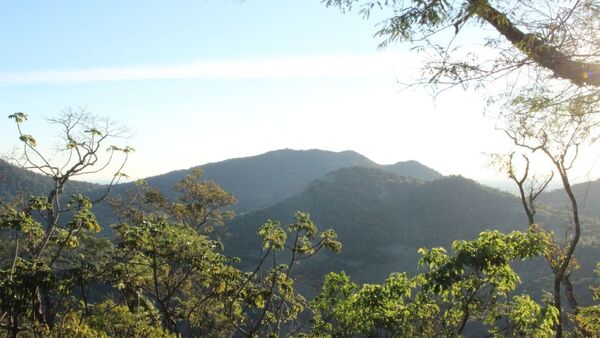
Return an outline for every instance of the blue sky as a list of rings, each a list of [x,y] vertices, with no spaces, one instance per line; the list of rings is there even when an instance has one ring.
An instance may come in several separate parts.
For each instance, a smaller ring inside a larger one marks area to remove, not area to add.
[[[24,127],[38,138],[42,150],[51,151],[57,131],[48,128],[44,118],[56,115],[66,107],[83,107],[99,115],[106,116],[130,127],[133,135],[125,142],[138,149],[126,170],[134,179],[229,158],[253,155],[279,148],[343,150],[355,150],[380,163],[414,159],[446,174],[459,174],[485,180],[496,179],[496,173],[486,167],[489,158],[484,154],[502,150],[504,136],[494,131],[494,122],[483,117],[484,100],[474,93],[454,90],[433,101],[423,88],[403,90],[399,82],[410,82],[416,75],[423,56],[410,51],[409,46],[396,45],[379,51],[378,39],[373,37],[378,19],[363,20],[357,13],[341,14],[336,8],[327,8],[317,0],[188,0],[158,1],[152,0],[74,1],[13,1],[5,3],[0,10],[0,110],[5,116],[17,111],[27,112],[31,118]],[[14,127],[5,119],[0,121],[0,152],[6,153],[17,144]],[[111,175],[88,178],[99,181]]]
[[[355,52],[372,52],[375,45],[373,24],[362,20],[355,15],[340,15],[335,8],[325,8],[319,1],[263,0],[242,1],[228,0],[177,0],[173,1],[141,0],[117,1],[13,1],[2,5],[2,31],[0,35],[5,50],[1,67],[3,71],[42,69],[64,69],[118,66],[134,63],[167,64],[196,61],[200,58],[204,60],[325,53],[342,51]]]

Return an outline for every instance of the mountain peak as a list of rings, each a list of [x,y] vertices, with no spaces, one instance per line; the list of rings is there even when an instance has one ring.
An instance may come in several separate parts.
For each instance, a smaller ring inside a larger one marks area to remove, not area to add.
[[[435,170],[428,167],[417,161],[413,160],[405,161],[398,162],[394,164],[382,166],[386,169],[401,176],[406,176],[415,178],[420,179],[425,181],[429,181],[441,178],[443,175]]]

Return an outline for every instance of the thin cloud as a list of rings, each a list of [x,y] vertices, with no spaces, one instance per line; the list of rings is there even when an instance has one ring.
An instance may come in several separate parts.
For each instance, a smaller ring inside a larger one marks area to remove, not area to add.
[[[418,66],[417,58],[413,53],[393,52],[384,52],[369,54],[336,54],[309,56],[243,60],[239,61],[205,61],[169,66],[139,66],[89,69],[77,70],[52,70],[17,72],[0,72],[0,86],[9,86],[51,84],[90,83],[112,81],[190,79],[206,80],[211,79],[290,79],[335,78],[368,78],[394,75],[400,72],[404,74],[414,71]]]

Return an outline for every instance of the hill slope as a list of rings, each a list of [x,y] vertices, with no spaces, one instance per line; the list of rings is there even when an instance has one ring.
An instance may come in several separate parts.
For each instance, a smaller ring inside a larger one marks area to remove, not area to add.
[[[372,166],[376,164],[360,154],[351,151],[339,152],[340,153],[318,150],[295,151],[287,149],[269,152],[260,155],[242,158],[232,159],[200,166],[204,172],[203,179],[214,181],[236,197],[238,201],[235,207],[236,211],[243,212],[267,207],[302,190],[309,182],[331,171],[344,167],[357,165]],[[177,181],[190,174],[194,167],[186,170],[180,170],[153,177],[146,178],[147,182],[165,193],[170,197],[174,196],[172,188]]]
[[[572,186],[573,193],[577,199],[581,214],[591,217],[600,218],[600,208],[597,207],[600,205],[600,178],[598,180],[576,184]],[[564,210],[571,209],[570,204],[566,195],[562,189],[556,189],[543,194],[540,197],[540,201],[557,209]]]
[[[39,195],[46,196],[54,183],[50,177],[21,168],[0,159],[0,197],[4,200],[9,200],[23,193],[26,197],[30,195]],[[76,192],[91,195],[98,193],[102,190],[102,185],[95,184],[77,181],[69,181],[65,188],[67,195]]]
[[[335,152],[319,150],[297,150],[286,149],[268,152],[260,155],[242,158],[232,159],[200,166],[204,171],[203,179],[214,181],[236,197],[238,201],[234,209],[239,213],[257,210],[268,207],[305,189],[310,182],[338,169],[353,166],[380,167],[401,175],[427,179],[442,177],[439,173],[415,161],[403,162],[387,166],[381,166],[362,155],[352,151]],[[170,197],[176,196],[172,189],[176,182],[192,172],[193,168],[180,170],[144,179],[152,186],[162,191]],[[121,191],[132,188],[131,184],[121,185],[117,190]]]
[[[287,222],[295,210],[308,211],[316,223],[323,229],[330,226],[335,229],[344,246],[343,252],[339,255],[320,258],[319,268],[306,272],[317,276],[324,271],[344,270],[361,281],[380,281],[392,271],[414,271],[418,257],[417,248],[424,246],[448,246],[454,239],[472,239],[482,231],[488,229],[511,230],[524,229],[526,219],[517,199],[512,195],[482,186],[473,181],[457,176],[447,177],[428,182],[402,177],[379,168],[354,167],[341,169],[311,183],[305,191],[267,209],[238,217],[228,228],[232,234],[226,242],[226,249],[252,262],[259,244],[255,229],[267,219],[276,219]]]
[[[389,165],[381,165],[382,169],[392,172],[400,176],[413,177],[425,181],[431,181],[442,177],[444,176],[435,170],[428,167],[416,161],[411,160],[397,163]]]

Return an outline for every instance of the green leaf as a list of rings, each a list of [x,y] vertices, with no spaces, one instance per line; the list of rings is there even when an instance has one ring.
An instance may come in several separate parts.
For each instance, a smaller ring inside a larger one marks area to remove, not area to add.
[[[9,115],[9,119],[14,119],[16,123],[21,123],[27,120],[27,114],[26,114],[22,112],[19,112]]]
[[[19,138],[21,141],[31,146],[32,147],[36,147],[37,144],[36,141],[31,135],[24,134],[19,137]]]

